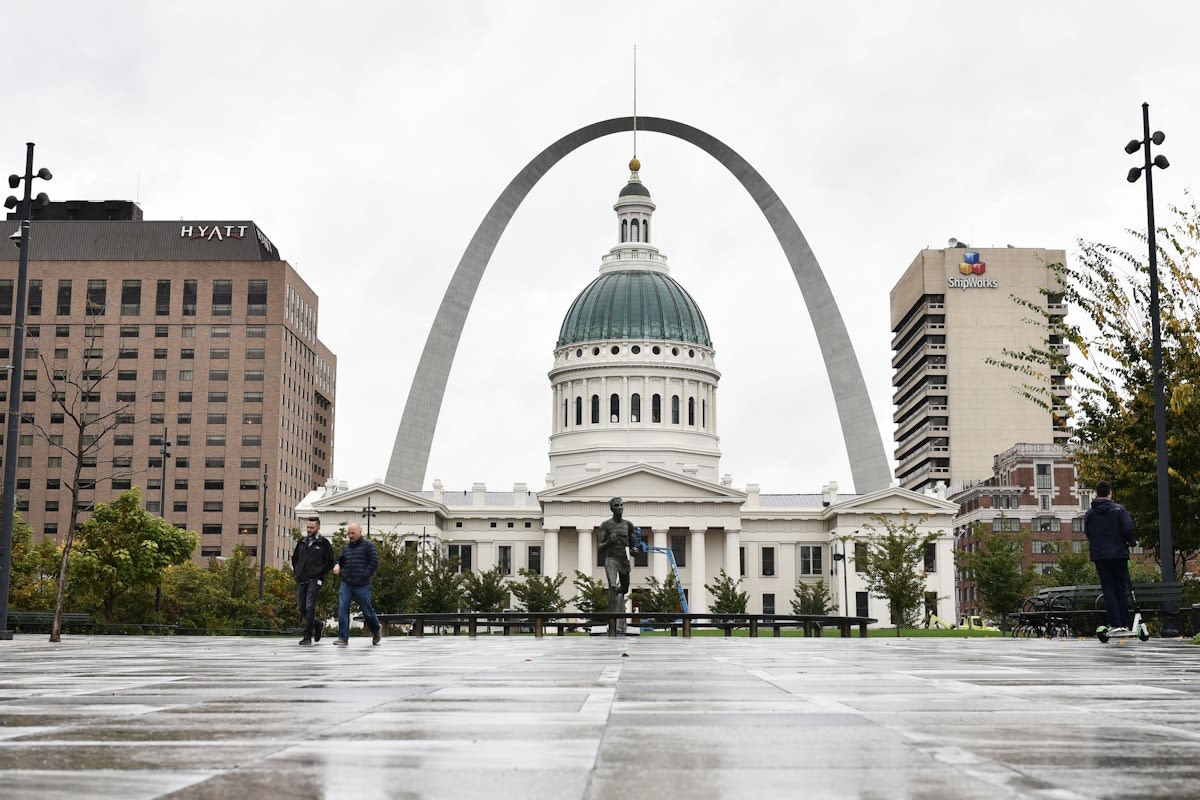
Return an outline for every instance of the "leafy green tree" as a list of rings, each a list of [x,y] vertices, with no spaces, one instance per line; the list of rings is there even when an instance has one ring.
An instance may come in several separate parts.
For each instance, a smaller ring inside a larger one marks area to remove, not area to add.
[[[459,571],[459,561],[444,554],[440,547],[434,546],[419,554],[417,561],[417,590],[414,605],[414,610],[421,613],[448,613],[458,611],[464,602],[463,590],[464,574]]]
[[[644,601],[640,610],[647,613],[680,613],[682,609],[678,592],[678,585],[673,572],[669,573],[663,581],[653,576],[646,577],[646,586],[638,594]]]
[[[25,611],[51,611],[54,606],[59,555],[57,547],[51,538],[44,538],[36,544],[33,543],[33,531],[18,513],[14,515],[9,596],[9,608]]]
[[[606,580],[597,579],[576,569],[573,584],[577,593],[573,601],[580,612],[585,613],[608,612],[608,590]]]
[[[925,547],[938,539],[939,532],[918,533],[919,522],[912,522],[905,512],[899,521],[883,516],[874,516],[874,523],[867,523],[865,527],[871,535],[865,541],[865,557],[861,563],[855,557],[856,569],[863,574],[868,591],[876,597],[888,601],[892,623],[896,625],[898,636],[902,627],[916,627],[926,592],[924,561]],[[879,525],[884,529],[882,533],[875,533]]]
[[[139,489],[134,488],[120,494],[110,502],[98,504],[90,517],[80,528],[76,537],[76,551],[72,561],[72,572],[82,591],[97,599],[107,622],[114,622],[114,611],[118,598],[130,590],[154,585],[168,566],[187,562],[198,543],[198,536],[193,532],[176,528],[168,522],[150,514],[142,508]]]
[[[486,572],[471,571],[465,574],[464,585],[465,605],[468,610],[487,613],[501,612],[509,608],[510,594],[504,576],[498,567]]]
[[[1093,563],[1090,559],[1087,543],[1085,541],[1082,552],[1078,553],[1070,550],[1061,554],[1050,578],[1053,586],[1071,586],[1099,584],[1098,574]]]
[[[1092,485],[1104,478],[1113,481],[1115,499],[1130,509],[1140,544],[1158,553],[1159,543],[1157,473],[1148,263],[1145,233],[1131,230],[1137,252],[1097,242],[1080,242],[1081,251],[1071,263],[1048,265],[1059,286],[1043,290],[1048,297],[1060,293],[1071,310],[1065,321],[1055,318],[1039,303],[1016,301],[1030,313],[1030,323],[1049,327],[1050,342],[1021,351],[1008,350],[990,362],[1022,376],[1014,391],[1043,407],[1059,425],[1070,423],[1074,456],[1081,484]],[[1169,226],[1159,229],[1157,258],[1161,300],[1162,370],[1167,395],[1166,416],[1171,521],[1178,572],[1200,549],[1200,348],[1200,212],[1190,198],[1186,207],[1171,207]],[[1071,385],[1074,401],[1069,408],[1051,376],[1063,376]]]
[[[512,594],[522,603],[522,610],[533,612],[558,612],[563,610],[570,600],[562,597],[560,590],[566,582],[566,576],[560,572],[554,577],[542,575],[523,568],[518,571],[523,580],[511,584]]]
[[[391,533],[374,534],[371,538],[379,553],[380,564],[372,580],[372,604],[379,613],[400,613],[410,610],[416,602],[418,587],[417,555],[415,550],[405,547],[402,537]]]
[[[734,579],[722,568],[712,584],[705,584],[705,589],[715,599],[710,609],[713,613],[722,614],[741,614],[746,613],[748,601],[748,592],[738,590],[741,578]]]
[[[790,601],[793,615],[830,615],[836,607],[833,602],[832,595],[824,582],[808,583],[798,579],[794,588],[794,598]]]
[[[970,574],[976,582],[979,602],[987,615],[998,620],[1002,629],[1007,629],[1009,613],[1020,609],[1023,600],[1032,594],[1040,576],[1023,566],[1028,539],[1028,534],[1012,534],[986,531],[977,523],[975,534],[980,547],[973,552],[957,552],[955,556],[956,566]]]

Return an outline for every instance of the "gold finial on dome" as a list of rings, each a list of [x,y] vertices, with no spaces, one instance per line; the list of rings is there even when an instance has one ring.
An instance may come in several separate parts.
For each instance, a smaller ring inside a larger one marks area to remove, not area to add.
[[[629,163],[629,167],[632,172],[636,172],[640,170],[640,162],[635,156]]]

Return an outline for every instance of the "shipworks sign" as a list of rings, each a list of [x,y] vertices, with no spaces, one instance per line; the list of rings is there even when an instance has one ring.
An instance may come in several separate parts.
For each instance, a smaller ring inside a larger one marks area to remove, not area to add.
[[[959,271],[963,277],[947,277],[947,288],[954,289],[994,289],[1000,285],[996,279],[984,277],[987,267],[986,263],[980,260],[979,253],[975,251],[968,251],[964,253],[964,259],[959,265]]]

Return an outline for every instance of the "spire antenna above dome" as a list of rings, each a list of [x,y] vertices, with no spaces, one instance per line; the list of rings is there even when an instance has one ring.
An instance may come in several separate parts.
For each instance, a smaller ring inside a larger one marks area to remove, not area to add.
[[[636,172],[639,166],[633,166],[639,163],[637,159],[637,147],[636,143],[637,139],[637,45],[634,43],[633,50],[633,124],[632,128],[633,140],[633,155],[630,165],[630,170]]]

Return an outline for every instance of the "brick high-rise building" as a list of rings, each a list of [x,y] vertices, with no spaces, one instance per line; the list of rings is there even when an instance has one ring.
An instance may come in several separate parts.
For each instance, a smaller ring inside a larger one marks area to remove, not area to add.
[[[257,556],[266,508],[266,563],[279,566],[291,555],[290,529],[300,525],[293,508],[310,490],[323,485],[332,473],[336,358],[317,337],[318,298],[252,221],[143,221],[140,207],[128,202],[72,202],[53,203],[37,212],[31,231],[22,397],[22,422],[17,466],[19,510],[38,535],[60,537],[70,522],[70,497],[63,480],[74,463],[69,453],[71,426],[53,400],[65,380],[91,370],[104,377],[79,399],[82,413],[120,412],[119,424],[102,439],[94,458],[86,459],[83,478],[96,483],[80,495],[81,522],[91,507],[133,486],[142,488],[145,508],[201,535],[196,560],[230,555],[239,544]],[[17,249],[0,249],[0,360],[8,362],[14,316]],[[164,492],[161,436],[171,442]],[[7,402],[7,378],[0,385]]]

